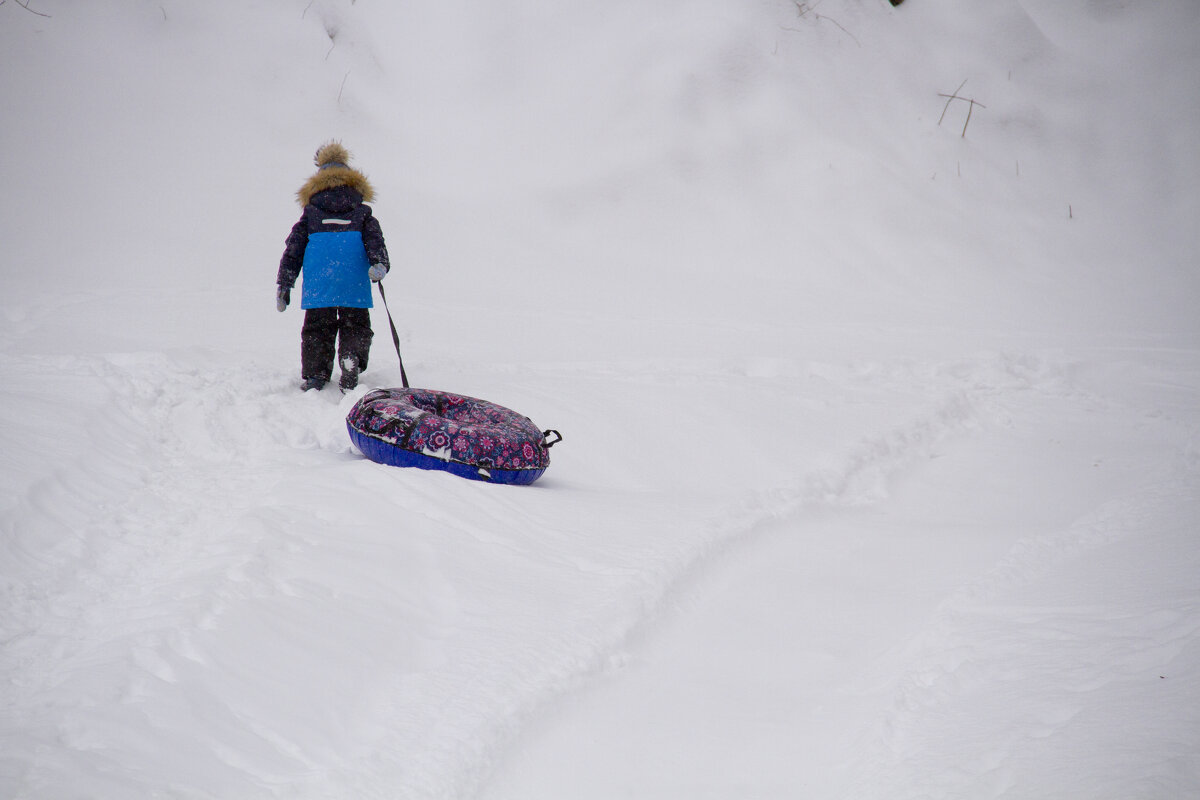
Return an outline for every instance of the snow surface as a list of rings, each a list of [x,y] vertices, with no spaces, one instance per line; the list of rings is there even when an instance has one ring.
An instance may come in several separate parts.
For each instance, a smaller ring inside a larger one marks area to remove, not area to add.
[[[414,3],[331,0],[1,4],[0,366],[0,796],[7,798],[573,798],[1180,798],[1200,796],[1200,8],[1194,0],[910,0],[895,10],[883,0]],[[343,417],[366,388],[400,383],[381,308],[373,311],[378,340],[359,391],[298,392],[299,311],[274,312],[274,273],[314,148],[340,136],[375,183],[394,266],[386,284],[413,382],[499,401],[564,434],[545,479],[524,489],[374,465],[352,450]]]

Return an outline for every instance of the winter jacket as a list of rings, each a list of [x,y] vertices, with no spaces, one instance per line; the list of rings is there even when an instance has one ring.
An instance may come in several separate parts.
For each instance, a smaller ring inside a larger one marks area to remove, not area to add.
[[[277,277],[279,286],[290,289],[303,272],[301,307],[305,309],[331,307],[371,308],[372,304],[371,284],[367,272],[371,265],[380,264],[387,272],[390,263],[381,228],[365,201],[374,198],[373,189],[362,174],[341,164],[322,167],[297,194],[304,211],[287,238]]]

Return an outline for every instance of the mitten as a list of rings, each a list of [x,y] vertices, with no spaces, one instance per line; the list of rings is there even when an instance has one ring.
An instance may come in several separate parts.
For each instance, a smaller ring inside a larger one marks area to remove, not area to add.
[[[387,271],[383,264],[378,263],[370,266],[367,274],[372,282],[377,282],[383,279]]]
[[[284,312],[290,302],[290,288],[279,285],[277,289],[277,296],[276,307],[279,312]]]

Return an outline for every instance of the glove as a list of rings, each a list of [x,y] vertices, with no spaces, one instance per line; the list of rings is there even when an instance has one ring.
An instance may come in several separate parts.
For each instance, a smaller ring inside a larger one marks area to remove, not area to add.
[[[279,312],[284,312],[290,302],[290,289],[281,285],[277,289],[277,294],[276,307]]]
[[[372,282],[377,282],[383,279],[387,271],[383,264],[378,263],[370,266],[367,274]]]

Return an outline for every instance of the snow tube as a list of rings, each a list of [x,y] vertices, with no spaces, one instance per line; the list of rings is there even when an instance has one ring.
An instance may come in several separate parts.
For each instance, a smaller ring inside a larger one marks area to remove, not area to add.
[[[549,466],[549,448],[562,439],[558,431],[541,431],[528,418],[502,406],[479,399],[440,391],[392,388],[375,390],[363,396],[347,415],[347,426],[352,443],[368,458],[385,465],[443,470],[462,477],[504,484],[529,484],[541,477]]]

